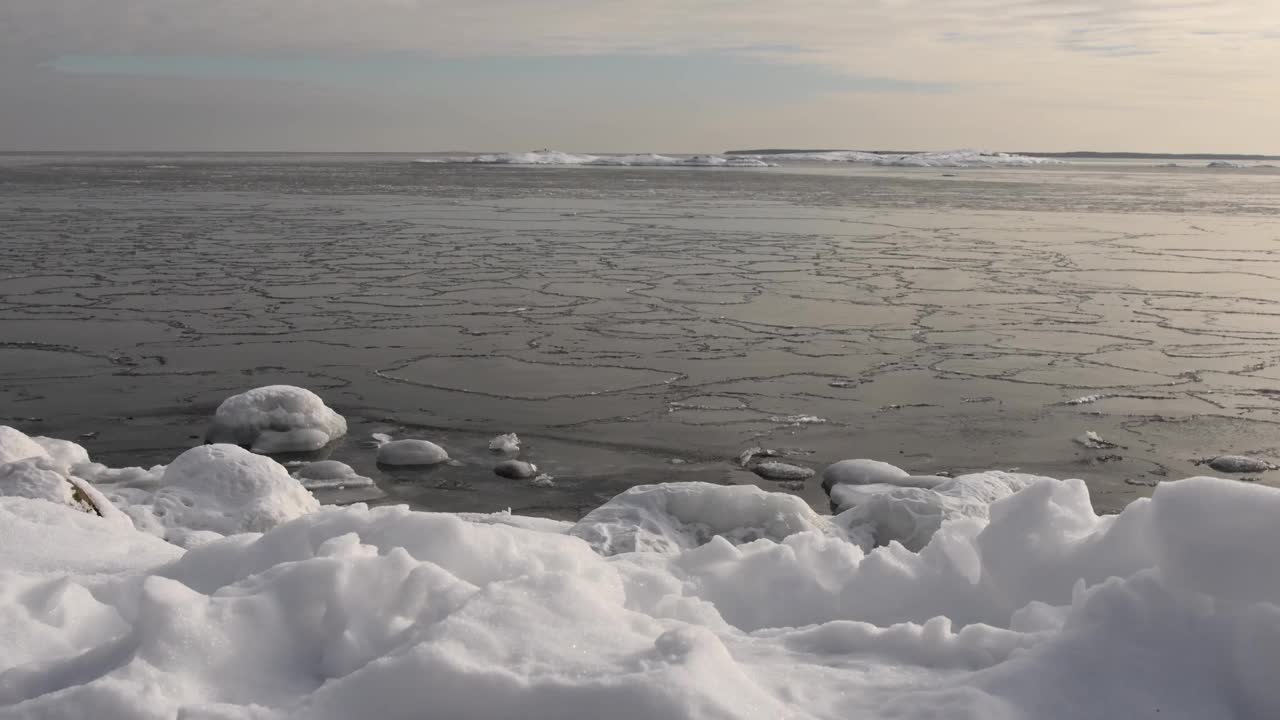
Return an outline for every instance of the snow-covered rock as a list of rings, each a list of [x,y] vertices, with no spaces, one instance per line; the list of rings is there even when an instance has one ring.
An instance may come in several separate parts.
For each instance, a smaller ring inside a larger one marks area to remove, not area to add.
[[[518,436],[514,433],[508,433],[499,435],[490,440],[488,447],[491,451],[516,454],[520,449],[521,442]]]
[[[446,450],[440,446],[430,441],[418,439],[403,439],[384,442],[377,449],[377,462],[384,465],[395,466],[421,466],[434,465],[447,462],[451,459]]]
[[[307,463],[298,467],[292,474],[296,478],[309,490],[369,487],[375,484],[372,479],[358,474],[351,466],[336,460],[324,460]]]
[[[535,477],[538,473],[537,466],[527,462],[513,459],[501,462],[494,466],[493,470],[495,474],[501,477],[511,479],[530,479]]]
[[[258,388],[227,398],[217,409],[207,437],[209,442],[237,444],[263,454],[315,451],[347,433],[346,419],[325,405],[320,397],[307,389],[285,385],[273,385]]]
[[[799,497],[765,491],[750,485],[723,486],[692,482],[633,487],[586,515],[568,533],[585,540],[600,553],[607,555],[633,551],[671,553],[703,545],[716,535],[736,545],[766,537],[776,541],[796,533],[812,531],[834,534],[838,532],[829,519],[818,515]]]
[[[163,527],[228,534],[266,531],[282,523],[320,509],[318,501],[279,463],[234,445],[216,444],[193,448],[178,456],[164,471],[162,485],[151,498],[151,512]]]

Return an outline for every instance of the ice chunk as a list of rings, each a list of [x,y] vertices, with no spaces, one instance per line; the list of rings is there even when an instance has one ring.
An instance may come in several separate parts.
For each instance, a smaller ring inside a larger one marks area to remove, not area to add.
[[[509,433],[496,436],[490,441],[488,446],[491,451],[509,453],[516,453],[520,450],[521,442],[518,436],[513,433]]]
[[[378,447],[377,462],[384,465],[397,466],[420,466],[433,465],[447,462],[451,459],[448,454],[441,446],[429,441],[418,439],[405,439],[386,442]]]
[[[607,555],[635,551],[668,553],[699,546],[718,535],[736,544],[762,538],[779,540],[795,533],[811,531],[833,534],[837,532],[829,520],[819,516],[799,497],[763,491],[753,486],[722,486],[696,482],[682,482],[634,487],[589,513],[570,530],[570,534],[585,539],[599,552]]]
[[[1095,431],[1087,431],[1073,439],[1074,441],[1081,446],[1091,449],[1113,449],[1119,447],[1118,444],[1108,441],[1103,438]]]
[[[339,461],[331,460],[325,460],[307,463],[297,468],[292,474],[309,490],[316,490],[350,488],[369,487],[375,484],[372,479],[358,474],[352,467]]]
[[[319,449],[346,433],[348,425],[343,417],[325,405],[319,396],[306,389],[285,385],[275,385],[257,388],[226,399],[217,409],[207,437],[209,442],[238,444],[261,453],[309,452]]]

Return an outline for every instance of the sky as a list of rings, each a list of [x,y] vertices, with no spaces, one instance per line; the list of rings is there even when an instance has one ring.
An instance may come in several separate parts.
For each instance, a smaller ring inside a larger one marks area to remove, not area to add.
[[[0,150],[502,151],[547,148],[584,152],[707,152],[756,147],[874,149],[1109,150],[1280,154],[1280,0],[0,0]]]

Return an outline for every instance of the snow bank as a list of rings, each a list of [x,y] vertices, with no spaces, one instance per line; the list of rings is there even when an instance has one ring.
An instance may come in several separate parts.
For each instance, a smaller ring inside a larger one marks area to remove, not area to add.
[[[142,493],[154,484],[188,493],[171,510],[267,532],[212,539],[189,550],[55,501],[0,496],[0,717],[234,720],[460,717],[480,719],[606,717],[610,720],[887,717],[1035,720],[1156,716],[1178,720],[1280,718],[1280,693],[1273,678],[1280,652],[1280,490],[1210,477],[1164,483],[1116,516],[1097,516],[1083,482],[985,472],[927,483],[889,465],[836,464],[832,493],[858,493],[858,502],[835,519],[816,514],[797,498],[749,487],[682,483],[631,489],[573,524],[510,515],[453,515],[357,506],[318,509],[280,465],[235,446],[215,445],[188,451],[162,471],[94,471]],[[897,542],[862,544],[871,507],[924,507],[939,497],[970,503],[975,512],[946,512],[917,552]]]
[[[26,499],[0,499],[1,604],[12,641],[4,644],[0,699],[16,717],[347,718],[371,711],[386,718],[447,717],[596,717],[604,706],[610,718],[907,717],[1022,718],[1136,717],[1160,708],[1162,718],[1274,718],[1280,705],[1270,674],[1280,656],[1280,558],[1273,552],[1280,491],[1204,478],[1165,484],[1115,518],[1094,516],[1082,482],[1041,479],[993,506],[990,517],[953,522],[919,554],[892,545],[867,553],[829,532],[800,531],[736,546],[720,538],[678,549],[602,555],[558,526],[523,528],[395,508],[343,508],[312,514],[263,535],[210,543],[183,554],[63,508]],[[688,485],[657,504],[673,508],[714,487]],[[710,515],[741,509],[745,487],[739,498],[705,502]],[[55,537],[47,545],[11,541]],[[36,556],[25,547],[53,547]]]
[[[973,150],[951,150],[947,151],[904,154],[889,154],[854,151],[806,152],[765,154],[746,156],[759,159],[857,163],[902,167],[974,167],[1007,166],[1017,167],[1064,164],[1061,160],[1004,153]]]
[[[320,449],[347,432],[347,423],[343,417],[325,405],[319,396],[306,389],[283,384],[257,388],[226,399],[217,409],[207,440],[216,443],[229,443],[248,447],[259,453],[309,452]]]
[[[667,167],[768,167],[773,165],[758,157],[748,156],[731,156],[701,155],[678,157],[653,154],[603,155],[574,154],[550,150],[489,154],[448,158],[425,158],[414,162],[430,164],[449,163],[472,164],[517,165],[624,166]]]

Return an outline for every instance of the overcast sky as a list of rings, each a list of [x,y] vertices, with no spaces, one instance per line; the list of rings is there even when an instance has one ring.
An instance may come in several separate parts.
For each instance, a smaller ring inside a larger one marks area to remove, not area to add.
[[[548,147],[572,151],[692,152],[769,146],[883,149],[1114,150],[1280,153],[1280,0],[275,0],[0,0],[0,149],[173,150],[512,150]]]

